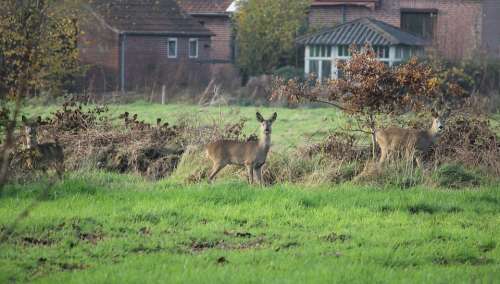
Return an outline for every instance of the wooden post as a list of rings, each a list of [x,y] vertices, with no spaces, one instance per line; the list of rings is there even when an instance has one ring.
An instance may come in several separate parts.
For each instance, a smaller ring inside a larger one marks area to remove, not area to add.
[[[162,85],[162,91],[161,104],[164,105],[165,103],[166,90],[166,86],[164,85]]]

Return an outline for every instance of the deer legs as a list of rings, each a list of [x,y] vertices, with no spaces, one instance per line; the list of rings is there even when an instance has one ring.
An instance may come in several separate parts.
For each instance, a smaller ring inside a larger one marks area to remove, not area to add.
[[[257,167],[256,167],[254,171],[255,171],[255,176],[257,180],[261,186],[263,185],[262,172],[262,165]]]
[[[210,174],[208,179],[209,183],[211,183],[213,179],[219,171],[223,169],[225,166],[226,165],[218,164],[214,164],[212,170],[211,174]]]
[[[248,179],[249,184],[253,184],[254,176],[254,169],[253,165],[247,165]]]
[[[262,172],[262,165],[258,166],[255,166],[251,164],[250,165],[246,165],[247,172],[247,176],[249,184],[253,184],[254,182],[254,177],[255,175],[255,180],[261,185],[263,185]],[[221,164],[214,164],[212,168],[212,170],[208,178],[210,184],[215,177],[225,166],[226,165]]]

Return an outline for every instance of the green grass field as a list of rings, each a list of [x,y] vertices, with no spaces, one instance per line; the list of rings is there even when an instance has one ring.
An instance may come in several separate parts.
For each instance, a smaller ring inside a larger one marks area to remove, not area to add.
[[[217,180],[215,184],[200,183],[188,185],[169,179],[153,182],[136,176],[97,172],[67,173],[63,181],[57,182],[25,218],[18,222],[6,242],[0,244],[0,283],[21,282],[52,283],[347,283],[500,283],[500,188],[495,184],[476,188],[448,189],[417,187],[407,189],[370,187],[349,183],[312,186],[281,184],[263,188],[249,185],[237,178]],[[273,147],[280,149],[294,148],[308,139],[320,139],[330,130],[340,127],[346,118],[331,109],[285,109],[259,108],[266,117],[277,111],[278,119],[273,129]],[[113,106],[111,110],[113,117],[124,111],[137,112],[144,120],[153,121],[158,117],[174,122],[188,114],[194,119],[209,123],[213,120],[229,121],[245,117],[250,119],[246,128],[249,134],[256,130],[255,107],[213,108],[173,105],[165,106],[136,103],[131,105]],[[22,210],[34,202],[48,183],[45,177],[37,181],[22,185],[9,184],[0,200],[0,232],[7,230]],[[31,107],[24,110],[30,114],[46,114],[55,108],[48,107]]]
[[[334,187],[326,186],[306,188],[290,185],[279,185],[267,188],[251,187],[242,182],[220,182],[214,185],[203,184],[187,186],[162,181],[153,183],[132,176],[97,173],[70,174],[65,181],[56,185],[45,200],[39,203],[26,219],[19,223],[10,239],[0,246],[0,283],[31,281],[45,283],[176,283],[316,283],[348,282],[363,283],[459,283],[496,283],[500,277],[500,217],[500,191],[494,187],[466,190],[432,190],[424,188],[383,190],[346,184]],[[7,225],[30,203],[43,186],[42,182],[29,186],[10,186],[6,195],[0,202],[0,224]]]

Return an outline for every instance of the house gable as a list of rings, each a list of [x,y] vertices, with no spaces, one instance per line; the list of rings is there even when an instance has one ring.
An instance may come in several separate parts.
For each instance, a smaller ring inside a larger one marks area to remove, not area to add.
[[[201,25],[193,18],[180,9],[175,0],[163,0],[159,1],[149,0],[94,0],[87,7],[108,25],[121,33],[150,34],[172,34],[187,35],[210,36],[213,34]]]

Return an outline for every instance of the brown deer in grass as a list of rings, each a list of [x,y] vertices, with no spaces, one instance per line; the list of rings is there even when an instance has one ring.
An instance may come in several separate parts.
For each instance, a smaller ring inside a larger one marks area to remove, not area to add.
[[[44,143],[38,144],[37,131],[40,122],[32,122],[23,116],[22,119],[26,140],[26,147],[29,152],[26,161],[28,168],[31,169],[47,170],[50,168],[55,169],[60,179],[64,171],[64,156],[62,147],[57,142],[53,143]]]
[[[449,115],[450,111],[448,110],[442,114],[432,111],[433,120],[431,128],[426,130],[414,129],[407,129],[398,127],[394,127],[383,129],[376,131],[376,140],[381,150],[381,156],[379,162],[380,166],[390,157],[395,154],[403,155],[407,158],[410,158],[413,154],[413,158],[416,162],[418,167],[422,167],[422,158],[431,148],[441,133],[444,128],[444,124]]]
[[[212,171],[209,177],[209,182],[211,182],[217,173],[227,165],[231,164],[245,166],[247,169],[249,183],[252,184],[254,176],[254,171],[260,185],[263,185],[262,174],[262,168],[266,160],[267,155],[271,145],[271,137],[272,125],[277,117],[276,111],[271,118],[266,121],[258,111],[256,116],[261,125],[262,134],[258,141],[245,141],[247,142],[228,140],[222,140],[211,143],[207,145],[206,150],[207,156],[213,163]]]

